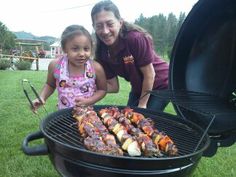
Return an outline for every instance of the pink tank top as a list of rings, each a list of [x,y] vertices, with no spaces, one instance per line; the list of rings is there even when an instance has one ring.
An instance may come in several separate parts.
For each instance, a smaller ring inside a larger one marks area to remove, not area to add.
[[[62,109],[71,107],[75,106],[75,98],[80,97],[87,98],[92,96],[96,90],[95,78],[96,78],[95,72],[94,68],[92,64],[92,60],[90,58],[85,64],[85,71],[83,75],[74,76],[70,76],[69,74],[68,67],[68,58],[64,55],[58,62],[54,71],[54,76],[56,80],[56,85],[58,92],[58,109]]]

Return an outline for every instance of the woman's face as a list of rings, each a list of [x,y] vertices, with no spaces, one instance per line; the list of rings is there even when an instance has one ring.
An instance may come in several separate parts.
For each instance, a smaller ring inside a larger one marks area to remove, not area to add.
[[[113,12],[109,11],[104,11],[104,10],[100,12],[93,16],[93,20],[94,24],[93,24],[95,31],[97,35],[100,39],[102,41],[108,46],[112,46],[117,40],[119,35],[119,32],[122,26],[123,22],[123,20],[120,20],[116,18]]]

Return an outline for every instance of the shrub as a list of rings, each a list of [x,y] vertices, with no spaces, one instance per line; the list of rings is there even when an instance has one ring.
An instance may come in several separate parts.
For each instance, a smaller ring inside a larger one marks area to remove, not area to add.
[[[32,63],[30,61],[20,60],[18,61],[17,61],[14,63],[15,67],[19,70],[30,70],[31,68]]]
[[[11,61],[8,59],[0,59],[0,70],[5,70],[11,66]]]

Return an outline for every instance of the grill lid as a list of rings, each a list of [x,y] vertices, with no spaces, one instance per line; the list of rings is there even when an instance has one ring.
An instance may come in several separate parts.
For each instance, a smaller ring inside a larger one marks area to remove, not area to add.
[[[167,93],[168,97],[175,103],[176,112],[182,117],[196,123],[205,129],[210,124],[208,134],[222,134],[226,132],[231,132],[236,130],[236,108],[235,103],[229,102],[236,99],[234,95],[236,90],[236,24],[236,5],[234,0],[213,0],[199,0],[192,9],[185,20],[177,36],[172,52],[170,63],[169,84],[170,90],[174,90],[174,93]],[[210,10],[214,8],[214,13]]]

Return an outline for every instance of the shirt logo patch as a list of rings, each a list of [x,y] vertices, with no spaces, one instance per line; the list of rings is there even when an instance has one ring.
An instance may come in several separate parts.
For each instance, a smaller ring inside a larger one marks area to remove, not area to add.
[[[123,58],[124,63],[126,64],[130,64],[134,63],[134,58],[131,54],[130,56],[127,56]]]

